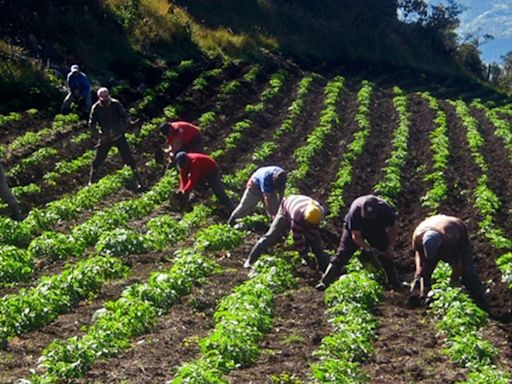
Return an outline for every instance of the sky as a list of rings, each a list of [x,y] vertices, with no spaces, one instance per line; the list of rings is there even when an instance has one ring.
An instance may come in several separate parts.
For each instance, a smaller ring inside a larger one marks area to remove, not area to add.
[[[461,14],[461,25],[458,32],[462,36],[471,33],[481,36],[488,34],[494,36],[494,40],[488,42],[480,47],[482,54],[482,60],[487,63],[494,62],[501,62],[501,56],[512,50],[512,0],[459,0],[458,2],[468,9]],[[443,1],[432,1],[438,3]]]

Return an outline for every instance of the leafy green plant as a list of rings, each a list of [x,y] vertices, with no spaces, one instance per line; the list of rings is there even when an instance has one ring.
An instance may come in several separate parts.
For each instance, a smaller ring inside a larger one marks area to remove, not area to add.
[[[146,252],[147,248],[144,236],[133,230],[122,228],[118,228],[101,235],[96,245],[96,248],[100,254],[118,257],[134,254],[138,254]]]

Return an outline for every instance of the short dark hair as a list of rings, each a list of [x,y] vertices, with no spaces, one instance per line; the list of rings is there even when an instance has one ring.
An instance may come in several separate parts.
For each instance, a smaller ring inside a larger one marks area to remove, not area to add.
[[[169,134],[170,130],[170,128],[169,123],[165,122],[159,126],[159,128],[162,134],[167,135]]]
[[[279,190],[284,189],[285,186],[287,181],[287,174],[285,171],[281,171],[273,175],[273,178],[272,183],[275,190]]]

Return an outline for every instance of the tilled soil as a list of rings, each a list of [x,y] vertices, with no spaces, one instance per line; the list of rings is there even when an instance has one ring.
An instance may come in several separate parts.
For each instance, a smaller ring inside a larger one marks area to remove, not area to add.
[[[114,358],[98,361],[80,382],[87,383],[153,383],[172,380],[176,368],[200,355],[198,340],[208,334],[214,325],[212,317],[218,302],[248,277],[241,264],[262,232],[248,236],[244,245],[227,255],[223,253],[216,256],[223,269],[174,306],[161,318],[153,331],[134,340],[132,348]],[[407,307],[404,295],[386,289],[384,298],[375,313],[381,324],[374,345],[375,351],[364,366],[373,383],[454,383],[465,378],[467,370],[457,367],[442,353],[443,339],[437,335],[428,309]],[[316,360],[313,353],[330,330],[324,314],[323,294],[313,288],[319,276],[302,266],[296,271],[298,286],[278,296],[275,308],[274,328],[261,342],[262,354],[254,366],[235,370],[225,377],[231,383],[273,383],[280,376],[304,381],[310,377],[310,366]],[[500,255],[478,231],[479,216],[474,207],[472,193],[481,172],[474,163],[465,140],[465,130],[451,106],[442,102],[442,108],[447,112],[452,156],[446,175],[451,193],[440,211],[461,217],[467,223],[477,255],[477,268],[488,287],[491,307],[502,322],[492,322],[482,332],[499,349],[499,366],[510,371],[512,363],[512,329],[511,325],[512,293],[501,281],[495,261]],[[124,286],[147,279],[150,272],[170,265],[163,254],[151,253],[128,258],[134,272],[128,280],[107,283],[97,299],[82,303],[74,312],[61,316],[49,326],[13,339],[7,350],[0,351],[0,382],[10,383],[27,375],[36,365],[41,352],[53,339],[83,334],[83,325],[89,325],[92,314],[108,300],[117,298]],[[402,175],[403,189],[396,202],[400,231],[396,252],[397,267],[402,280],[409,280],[414,268],[409,239],[414,228],[429,212],[421,206],[421,198],[431,186],[423,178],[431,169],[430,132],[434,129],[432,112],[425,101],[417,95],[410,95],[408,106],[412,114],[408,161]],[[161,107],[176,101],[185,105],[182,118],[196,121],[201,114],[215,108],[219,118],[205,134],[208,149],[221,148],[233,125],[246,117],[245,105],[255,103],[275,68],[266,68],[258,83],[246,84],[229,100],[221,101],[216,98],[221,81],[238,78],[248,70],[244,67],[230,68],[203,93],[191,89],[191,75],[181,86],[181,92],[158,100],[157,105]],[[382,169],[392,150],[391,137],[398,123],[398,115],[393,105],[393,89],[376,87],[371,107],[372,130],[362,156],[354,163],[353,180],[346,188],[344,198],[348,205],[357,196],[370,193],[383,176]],[[345,150],[358,126],[353,119],[357,110],[357,94],[360,84],[348,79],[338,109],[341,120],[330,135],[320,155],[314,158],[311,173],[300,185],[302,192],[325,202]],[[284,90],[254,121],[254,125],[235,151],[230,151],[218,161],[223,173],[232,173],[249,163],[251,153],[267,140],[288,114],[287,109],[293,100],[301,74],[292,69]],[[509,162],[502,143],[493,136],[493,129],[485,117],[475,112],[485,137],[490,183],[505,204],[496,222],[508,231],[512,229],[510,214]],[[328,79],[316,79],[306,100],[308,107],[296,120],[296,133],[282,137],[279,150],[270,157],[267,164],[276,163],[290,170],[297,165],[292,155],[317,124],[323,101],[323,87]],[[328,250],[335,250],[346,211],[330,223],[325,243]],[[163,141],[155,136],[143,144],[136,154],[148,158]],[[124,196],[132,196],[132,192],[121,192],[98,206],[106,207]],[[201,188],[192,202],[209,201],[210,192]],[[152,185],[160,176],[155,172],[143,171]],[[105,164],[105,173],[120,165],[120,159]],[[141,230],[146,220],[133,222],[134,229]],[[48,264],[46,272],[56,272],[61,266]],[[67,191],[85,183],[85,173],[78,177],[79,182]],[[94,214],[88,211],[77,223]],[[148,113],[160,113],[159,109],[148,108]],[[221,222],[225,219],[216,216],[211,220]],[[70,226],[62,225],[60,230],[67,230]],[[46,197],[56,198],[61,192]]]

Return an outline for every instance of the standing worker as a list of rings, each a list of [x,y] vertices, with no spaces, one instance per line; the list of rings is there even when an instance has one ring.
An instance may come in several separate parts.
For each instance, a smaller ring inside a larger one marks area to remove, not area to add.
[[[278,211],[268,231],[254,246],[244,264],[244,268],[250,268],[259,258],[266,249],[274,245],[291,229],[295,246],[301,257],[311,268],[316,269],[316,263],[308,257],[308,249],[310,246],[317,259],[319,270],[323,272],[327,266],[329,261],[328,256],[324,253],[321,239],[318,229],[324,215],[324,209],[318,202],[308,196],[300,195],[292,195],[282,200]]]
[[[361,249],[365,258],[369,258],[370,262],[384,269],[388,282],[394,289],[399,290],[403,289],[393,262],[393,255],[398,231],[396,210],[387,202],[383,199],[374,195],[365,195],[357,198],[353,201],[348,212],[344,218],[344,227],[336,255],[332,257],[329,265],[316,288],[323,291],[338,278],[344,272],[344,268],[356,250]]]
[[[79,66],[75,64],[71,66],[71,69],[67,76],[68,93],[65,98],[61,107],[61,112],[66,113],[68,112],[72,102],[73,101],[78,104],[80,98],[83,97],[85,105],[86,111],[88,114],[91,107],[91,90],[90,83],[86,75],[82,72],[80,72]]]
[[[168,148],[164,152],[168,153],[172,159],[178,152],[185,151],[183,152],[204,153],[204,145],[200,129],[196,126],[190,123],[183,121],[169,123],[165,122],[160,125],[160,132],[166,137],[168,144]]]
[[[412,237],[412,245],[415,255],[416,270],[414,283],[420,281],[420,297],[424,298],[431,287],[431,276],[438,262],[442,260],[450,264],[452,271],[451,281],[455,282],[460,280],[477,305],[489,313],[489,305],[486,299],[484,287],[475,268],[472,248],[466,227],[462,220],[456,217],[441,215],[436,215],[423,220],[416,228]]]
[[[3,166],[0,163],[0,196],[7,204],[11,212],[11,217],[17,221],[21,221],[22,218],[18,203],[15,197],[9,187],[7,181]]]
[[[94,134],[99,134],[99,141],[96,147],[97,151],[91,167],[89,183],[91,184],[97,180],[97,171],[106,158],[110,150],[114,145],[118,148],[123,160],[126,165],[130,166],[137,181],[137,189],[143,189],[144,185],[128,143],[124,135],[125,128],[129,123],[129,117],[121,103],[117,100],[110,97],[109,90],[103,87],[98,90],[97,94],[99,99],[93,106],[90,114],[89,125]],[[96,128],[99,123],[100,128]]]
[[[187,199],[190,192],[201,182],[206,182],[219,200],[222,203],[227,207],[230,213],[234,209],[234,205],[230,198],[226,194],[224,186],[222,182],[219,169],[215,160],[205,154],[199,153],[192,153],[178,152],[175,158],[176,164],[180,172],[180,187],[179,191],[180,195]]]
[[[228,222],[229,225],[234,225],[236,221],[248,215],[253,212],[258,202],[263,201],[266,210],[269,216],[273,219],[275,216],[279,207],[279,204],[283,197],[287,179],[287,173],[281,168],[277,166],[262,167],[255,171],[247,182],[245,191],[239,204],[232,213]]]

